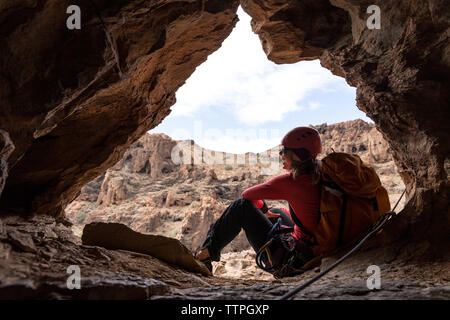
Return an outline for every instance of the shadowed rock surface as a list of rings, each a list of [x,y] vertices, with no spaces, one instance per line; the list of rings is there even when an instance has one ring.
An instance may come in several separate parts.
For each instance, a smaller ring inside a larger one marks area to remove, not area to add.
[[[84,185],[115,164],[131,145],[168,115],[177,90],[208,55],[218,49],[237,21],[238,0],[173,1],[127,0],[112,1],[98,0],[94,2],[87,0],[22,0],[0,2],[0,83],[0,209],[2,220],[0,261],[2,290],[31,281],[34,288],[41,287],[44,272],[65,273],[68,261],[110,272],[116,264],[99,265],[85,257],[85,250],[45,223],[50,217],[58,217],[48,224],[63,222],[64,208],[77,196]],[[399,275],[391,269],[398,265],[401,271],[415,266],[414,276],[397,281],[405,285],[401,291],[372,292],[368,298],[385,297],[384,293],[408,298],[408,288],[417,297],[441,296],[449,277],[443,271],[448,270],[450,217],[449,210],[450,186],[449,172],[450,98],[450,44],[448,37],[450,27],[450,8],[445,0],[377,0],[292,0],[272,1],[244,0],[241,7],[252,16],[252,29],[260,36],[262,47],[269,59],[277,63],[293,63],[303,60],[320,59],[322,65],[357,88],[357,106],[369,116],[388,143],[399,172],[407,188],[407,203],[402,212],[371,245],[374,263],[389,262],[388,274]],[[66,8],[73,3],[79,5],[83,14],[82,30],[68,30]],[[374,4],[381,8],[382,25],[380,30],[367,29],[367,7]],[[107,201],[120,201],[131,190],[123,189],[120,193],[107,195]],[[386,248],[396,257],[385,260],[379,253]],[[121,257],[125,270],[131,273],[132,261]],[[49,254],[56,258],[55,265],[45,267]],[[234,288],[230,296],[245,296],[243,290]],[[335,299],[346,292],[360,293],[360,290],[336,291]],[[203,292],[213,299],[215,290],[209,289]],[[203,282],[197,281],[192,287],[208,286]],[[121,181],[112,179],[112,186],[119,186]],[[433,283],[423,282],[422,277],[433,279]],[[20,221],[21,217],[32,217],[29,221]]]
[[[1,152],[3,175],[8,175],[0,200],[0,207],[4,213],[11,212],[25,215],[37,213],[62,216],[64,207],[75,198],[81,187],[117,162],[126,149],[148,130],[161,122],[175,102],[175,92],[207,57],[221,46],[222,41],[230,34],[237,20],[238,1],[154,1],[146,0],[94,1],[96,9],[89,0],[70,1],[66,0],[27,1],[23,0],[13,4],[7,1],[0,5],[0,24],[9,26],[2,29],[0,39],[0,84],[0,129],[9,135],[9,140],[4,133],[1,140],[8,141],[7,148],[15,147],[13,152]],[[66,26],[66,8],[75,4],[80,7],[82,14],[82,29],[70,31]]]
[[[40,1],[20,1],[14,6],[4,3],[0,8],[0,23],[9,26],[2,30],[0,63],[2,67],[0,125],[2,132],[2,182],[4,186],[0,200],[0,208],[3,213],[31,214],[40,213],[61,216],[65,206],[75,198],[81,187],[117,162],[129,146],[147,131],[161,122],[175,101],[175,93],[200,63],[216,50],[232,30],[237,20],[238,1],[211,1],[193,2],[167,1],[96,1],[97,11],[88,0],[76,1],[83,13],[83,29],[73,31],[66,28],[68,1]],[[252,16],[252,29],[260,36],[262,47],[269,59],[277,63],[292,63],[303,60],[320,59],[323,66],[346,79],[350,85],[357,87],[357,104],[374,122],[389,144],[400,173],[407,186],[409,203],[403,219],[394,226],[398,237],[424,237],[438,241],[445,235],[450,223],[447,215],[449,194],[449,85],[449,8],[445,1],[391,1],[318,0],[265,2],[249,0],[242,3],[243,9]],[[381,7],[383,25],[381,29],[368,29],[366,25],[368,3]]]
[[[289,290],[311,278],[336,260],[337,256],[324,259],[321,266],[298,276],[281,280],[269,279],[265,281],[245,278],[236,279],[230,278],[204,276],[200,273],[193,273],[148,255],[124,250],[109,250],[102,247],[81,244],[79,238],[75,237],[69,227],[58,222],[52,217],[42,216],[37,220],[25,220],[16,216],[2,218],[0,226],[0,298],[5,299],[228,299],[275,299]],[[429,245],[425,242],[418,246],[414,244],[406,245],[396,248],[374,248],[372,243],[313,285],[294,298],[298,299],[450,299],[450,256],[444,256],[438,259],[427,254]],[[381,270],[381,290],[368,290],[366,283],[368,277],[367,266],[377,264]],[[67,284],[70,274],[67,268],[72,265],[80,266],[81,290],[68,289]],[[26,239],[27,246],[18,243],[17,239]],[[146,235],[137,235],[143,239]]]
[[[123,224],[115,223],[104,223],[98,222],[86,225],[83,230],[82,243],[85,245],[98,246],[113,250],[121,249],[150,255],[161,260],[171,264],[176,265],[194,273],[201,273],[205,275],[211,275],[206,267],[192,256],[191,252],[180,242],[176,239],[155,235],[143,235],[132,230]]]

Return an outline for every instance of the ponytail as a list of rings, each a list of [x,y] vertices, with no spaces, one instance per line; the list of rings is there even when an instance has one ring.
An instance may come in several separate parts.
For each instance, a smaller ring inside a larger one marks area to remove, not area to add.
[[[299,176],[304,174],[308,174],[311,175],[313,185],[317,185],[319,182],[321,177],[321,173],[319,163],[319,161],[313,158],[309,158],[309,159],[303,161],[299,161],[292,159],[291,167],[291,171],[293,175],[294,180],[295,179]]]

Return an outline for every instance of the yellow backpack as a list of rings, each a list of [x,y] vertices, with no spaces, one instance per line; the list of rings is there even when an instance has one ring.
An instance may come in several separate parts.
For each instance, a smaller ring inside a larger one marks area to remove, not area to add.
[[[320,212],[319,222],[313,237],[315,241],[311,247],[315,256],[323,256],[329,254],[339,247],[349,245],[361,239],[377,221],[383,213],[390,211],[390,204],[388,194],[374,169],[362,162],[359,155],[333,152],[322,159],[322,166]]]

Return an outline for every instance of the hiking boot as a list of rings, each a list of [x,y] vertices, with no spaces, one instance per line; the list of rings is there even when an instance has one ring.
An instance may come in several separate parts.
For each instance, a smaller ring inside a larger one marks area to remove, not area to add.
[[[194,256],[194,258],[198,260],[204,264],[210,272],[212,276],[213,273],[212,270],[212,262],[211,257],[208,257],[202,260],[198,259],[198,254],[201,249],[199,250],[197,250]]]
[[[212,269],[212,260],[209,258],[205,258],[207,259],[201,260],[199,261],[201,262],[207,267],[211,274],[211,275],[213,274]]]

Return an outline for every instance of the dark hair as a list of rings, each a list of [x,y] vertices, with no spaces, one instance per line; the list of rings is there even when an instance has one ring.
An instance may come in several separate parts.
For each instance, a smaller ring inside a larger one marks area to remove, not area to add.
[[[295,179],[299,176],[305,174],[307,174],[311,175],[312,180],[312,184],[315,185],[319,183],[321,177],[321,173],[319,163],[319,161],[313,158],[310,158],[303,161],[298,161],[293,159],[292,154],[290,154],[291,162],[291,166],[290,170],[293,174],[293,178]]]

